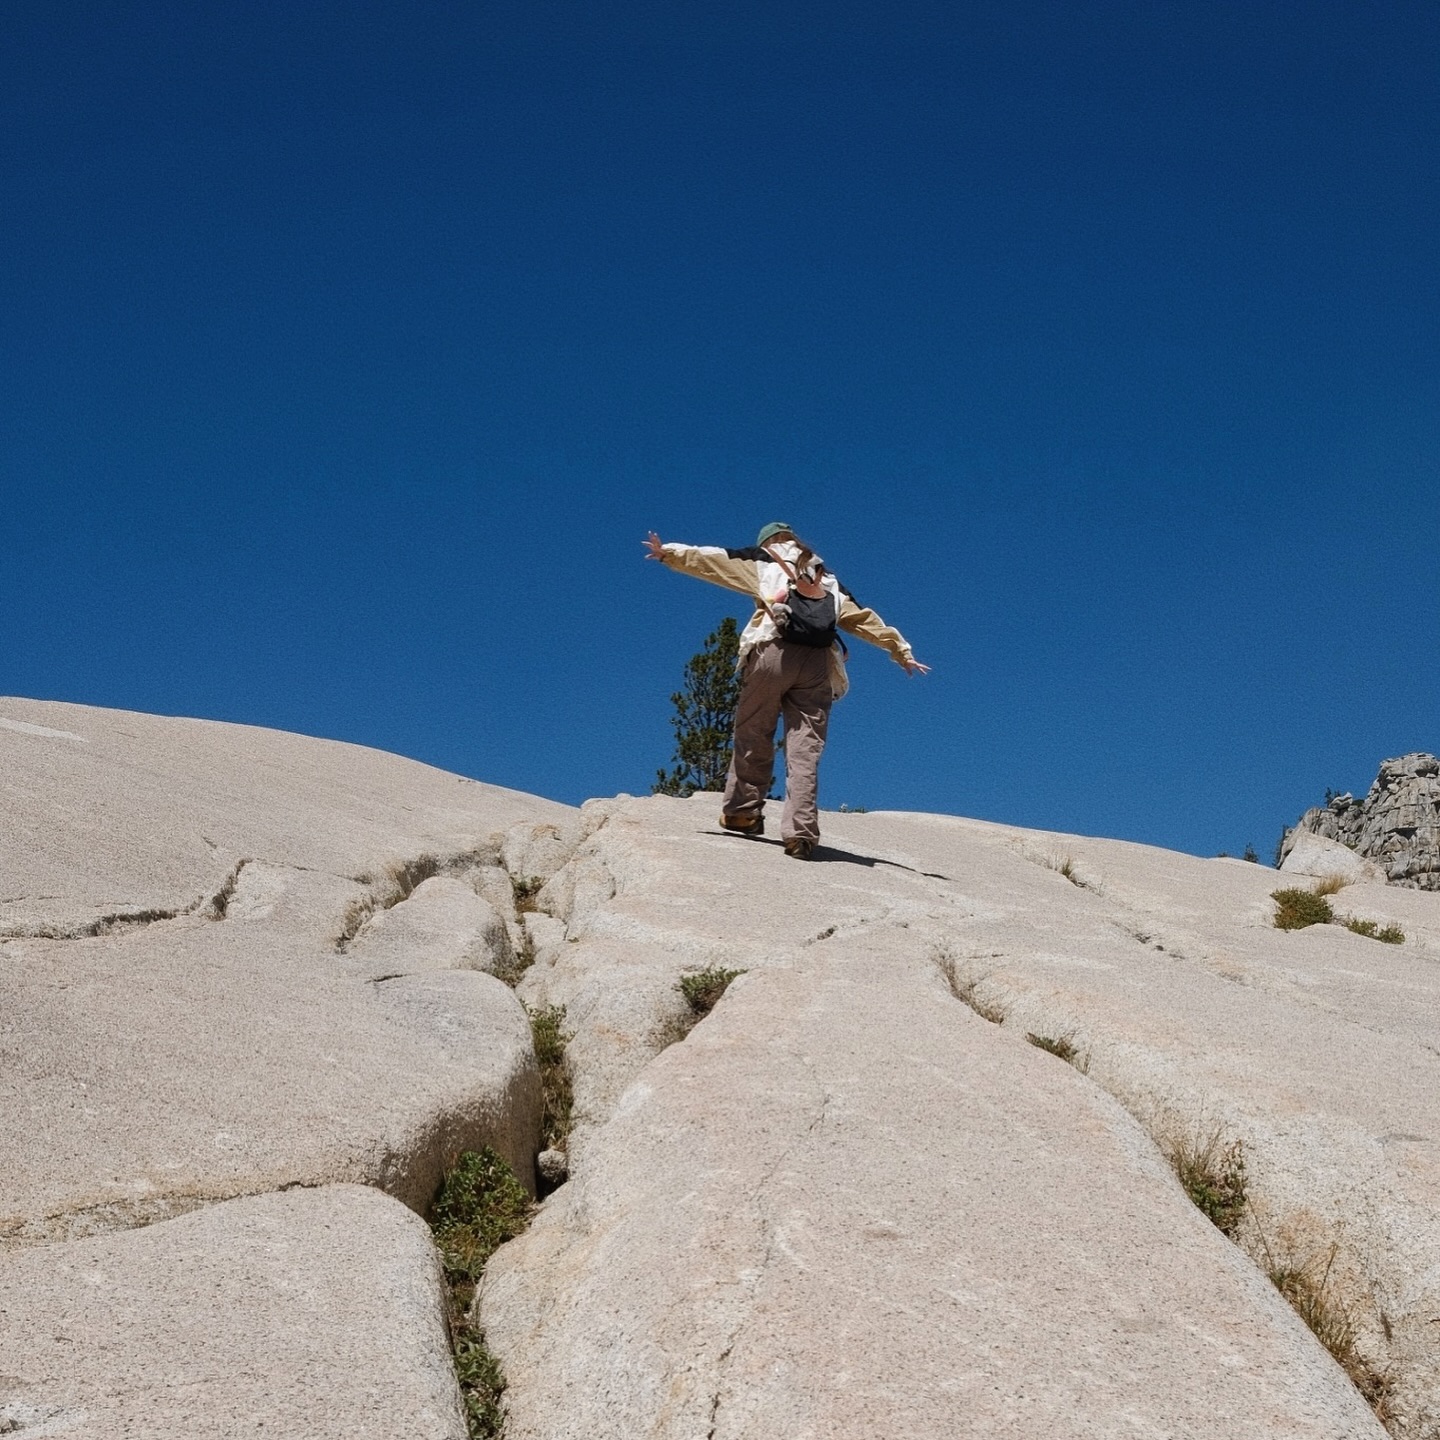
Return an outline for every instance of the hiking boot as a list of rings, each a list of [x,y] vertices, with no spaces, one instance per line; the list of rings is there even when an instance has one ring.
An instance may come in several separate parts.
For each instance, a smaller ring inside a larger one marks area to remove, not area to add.
[[[803,860],[811,860],[815,844],[811,839],[796,837],[784,840],[784,851],[787,856]]]
[[[764,818],[762,814],[751,817],[731,816],[722,813],[718,822],[722,829],[753,838],[764,835]]]

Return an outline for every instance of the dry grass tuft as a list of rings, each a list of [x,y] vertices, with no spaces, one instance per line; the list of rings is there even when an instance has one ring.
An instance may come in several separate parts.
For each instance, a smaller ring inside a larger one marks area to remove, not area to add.
[[[1339,1243],[1333,1243],[1322,1257],[1313,1256],[1306,1260],[1276,1259],[1262,1233],[1261,1238],[1265,1251],[1267,1276],[1329,1353],[1337,1361],[1372,1408],[1383,1425],[1394,1417],[1392,1408],[1394,1383],[1393,1371],[1376,1367],[1358,1348],[1354,1319],[1331,1284]]]
[[[945,979],[953,996],[990,1023],[1003,1025],[1007,1012],[1000,1004],[979,994],[978,989],[988,976],[961,975],[957,960],[949,950],[942,947],[933,952],[932,958]]]
[[[1051,1037],[1026,1031],[1026,1039],[1032,1045],[1072,1065],[1083,1074],[1088,1072],[1089,1060],[1089,1052],[1081,1053],[1073,1032]]]
[[[1043,862],[1048,868],[1054,871],[1073,884],[1080,888],[1087,888],[1086,883],[1080,876],[1073,856],[1067,855],[1052,855]]]
[[[1312,893],[1318,896],[1329,896],[1337,894],[1352,883],[1351,879],[1338,875],[1331,875],[1319,879],[1312,888]]]

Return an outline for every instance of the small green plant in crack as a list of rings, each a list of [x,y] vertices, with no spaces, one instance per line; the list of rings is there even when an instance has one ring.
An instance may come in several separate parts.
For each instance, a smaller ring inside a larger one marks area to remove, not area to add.
[[[685,1001],[685,1010],[667,1016],[655,1037],[659,1049],[664,1049],[685,1039],[695,1025],[712,1011],[732,981],[747,971],[722,967],[708,967],[703,970],[682,975],[675,987]]]
[[[565,1030],[566,1012],[564,1006],[528,1007],[534,1049],[541,1076],[542,1102],[541,1132],[542,1148],[565,1150],[573,1119],[573,1087],[565,1049],[574,1034]]]
[[[1088,1072],[1089,1058],[1088,1053],[1082,1054],[1072,1034],[1068,1034],[1052,1037],[1026,1031],[1026,1039],[1032,1045],[1064,1061],[1083,1073]]]
[[[460,1297],[467,1306],[487,1262],[499,1246],[525,1230],[533,1207],[530,1197],[505,1160],[489,1146],[477,1152],[464,1152],[444,1180],[430,1210],[430,1221],[446,1274],[451,1283],[469,1287],[469,1292]]]
[[[521,941],[518,947],[513,949],[513,958],[494,970],[495,977],[514,989],[527,970],[533,965],[536,955],[534,940],[530,932],[521,926]]]
[[[499,1440],[505,1431],[504,1377],[498,1362],[486,1345],[483,1333],[471,1323],[470,1314],[476,1288],[487,1263],[499,1246],[525,1231],[534,1208],[529,1195],[506,1163],[494,1150],[487,1146],[478,1152],[464,1152],[447,1174],[430,1209],[429,1219],[445,1277],[447,1318],[458,1379],[463,1397],[470,1440]]]
[[[1359,935],[1389,944],[1403,944],[1405,940],[1404,931],[1399,926],[1391,924],[1381,927],[1377,921],[1346,917],[1341,922],[1345,928]]]
[[[741,969],[730,969],[722,967],[710,967],[701,971],[683,975],[680,979],[677,986],[697,1020],[709,1014],[735,978],[747,972]]]
[[[1327,898],[1314,890],[1288,888],[1272,892],[1271,898],[1276,902],[1277,908],[1273,923],[1275,928],[1286,930],[1302,929],[1318,924],[1331,923],[1334,919],[1334,912]]]
[[[1196,1131],[1173,1134],[1163,1144],[1164,1153],[1191,1202],[1226,1236],[1234,1239],[1246,1211],[1248,1179],[1243,1141],[1238,1139],[1226,1140],[1222,1126],[1207,1133]]]
[[[453,1350],[457,1380],[461,1389],[469,1440],[503,1440],[507,1414],[503,1399],[506,1383],[502,1368],[482,1336],[467,1332],[454,1339]]]

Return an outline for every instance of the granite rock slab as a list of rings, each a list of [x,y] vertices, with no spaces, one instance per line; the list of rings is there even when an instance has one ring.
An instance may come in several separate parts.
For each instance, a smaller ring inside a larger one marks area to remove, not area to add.
[[[89,1239],[0,1253],[0,1431],[22,1440],[58,1434],[78,1440],[223,1440],[245,1435],[344,1440],[464,1440],[467,1434],[449,1351],[437,1264],[426,1225],[404,1206],[368,1187],[326,1186],[234,1200],[152,1226]]]
[[[518,824],[568,824],[578,812],[360,747],[235,725],[10,699],[0,701],[0,764],[6,777],[0,840],[0,1232],[0,1244],[83,1235],[286,1184],[375,1183],[417,1208],[426,1205],[444,1166],[460,1147],[492,1143],[530,1180],[540,1096],[527,1019],[512,991],[486,973],[437,967],[437,961],[477,963],[508,942],[492,907],[452,876],[404,902],[391,877],[409,866],[496,866],[505,831]],[[366,961],[342,953],[357,914],[391,939]],[[407,926],[407,914],[446,909],[445,924]]]
[[[1362,880],[1332,898],[1338,914],[1402,928],[1406,943],[1388,946],[1335,925],[1277,932],[1271,892],[1286,882],[1267,866],[940,816],[824,814],[822,846],[808,865],[784,858],[779,845],[720,833],[714,796],[610,801],[603,821],[540,893],[567,933],[543,951],[521,985],[530,1002],[566,1005],[579,1123],[570,1148],[570,1181],[546,1206],[572,1218],[538,1225],[515,1258],[505,1255],[483,1309],[507,1357],[544,1389],[564,1348],[548,1349],[571,1286],[589,1286],[592,1256],[628,1245],[590,1221],[623,1195],[644,1213],[670,1161],[656,1160],[649,1181],[610,1154],[631,1153],[628,1109],[641,1101],[667,1116],[683,1053],[754,987],[777,998],[761,1012],[747,1007],[757,1046],[792,1047],[780,978],[841,950],[895,978],[928,956],[963,994],[1002,1023],[955,1034],[955,1045],[1000,1043],[1051,1066],[1030,1038],[1068,1044],[1086,1073],[1075,1082],[1121,1105],[1157,1156],[1178,1142],[1240,1144],[1248,1167],[1250,1206],[1236,1240],[1221,1249],[1262,1281],[1267,1259],[1326,1275],[1329,1292],[1352,1319],[1359,1351],[1389,1385],[1393,1433],[1428,1438],[1440,1413],[1440,1109],[1440,902],[1433,895]],[[749,972],[686,1041],[666,1048],[688,1021],[676,985],[682,974],[716,966]],[[724,1148],[753,1142],[754,1132],[711,1138],[700,1106],[683,1120],[690,1150],[723,1157],[688,1178],[704,1198],[709,1175],[746,1164]],[[731,1075],[708,1068],[705,1088],[717,1125],[729,1135],[744,1113],[769,1114],[753,1095],[732,1111],[728,1094],[748,1084],[739,1064]],[[882,1071],[878,1054],[868,1064],[887,1116],[926,1106],[925,1084],[911,1092]],[[866,1023],[883,1030],[899,1000],[879,985],[855,988]],[[924,1032],[929,1002],[911,990],[902,1028]],[[632,1412],[637,1434],[672,1434],[662,1411]],[[897,1136],[870,1137],[898,1165],[906,1153],[896,1118]],[[508,1277],[523,1265],[542,1299],[524,1299]],[[826,1028],[838,1036],[850,1021],[835,990]],[[659,1187],[654,1203],[668,1214],[691,1190]],[[1340,1373],[1302,1329],[1292,1343]],[[911,1075],[938,1075],[942,1045]],[[671,1346],[638,1322],[626,1334],[650,1334],[657,1355]],[[950,1143],[943,1121],[931,1120],[926,1135]],[[623,1409],[597,1412],[597,1425],[618,1424]],[[682,1303],[676,1290],[655,1299],[657,1310]],[[687,1350],[665,1386],[698,1357]],[[552,1423],[537,1410],[525,1424]]]

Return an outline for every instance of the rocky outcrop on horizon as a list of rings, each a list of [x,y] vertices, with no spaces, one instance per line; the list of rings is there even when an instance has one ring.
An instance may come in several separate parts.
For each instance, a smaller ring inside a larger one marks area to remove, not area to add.
[[[954,1440],[1163,1436],[1176,1440],[1377,1440],[1440,1435],[1440,898],[1357,876],[1335,902],[1370,930],[1274,928],[1274,872],[1241,862],[927,814],[829,814],[814,863],[717,830],[715,796],[602,799],[573,810],[360,748],[234,726],[0,699],[0,762],[7,780],[0,870],[0,1435],[201,1440],[261,1432],[329,1440],[465,1440],[435,1250],[418,1216],[461,1149],[493,1145],[529,1184],[541,1137],[527,1012],[564,1013],[575,1127],[528,1229],[489,1260],[472,1311],[507,1379],[508,1440]],[[1209,1150],[1244,1194],[1221,1233],[1175,1176],[1178,1158]],[[678,984],[705,971],[734,978],[699,1023]],[[1287,1299],[1328,1324],[1329,1354]]]
[[[1428,753],[1418,752],[1385,761],[1365,798],[1359,800],[1347,792],[1330,798],[1324,806],[1308,809],[1293,829],[1287,831],[1281,846],[1282,869],[1303,834],[1310,833],[1344,845],[1365,860],[1379,866],[1390,884],[1425,890],[1440,890],[1440,760]]]

